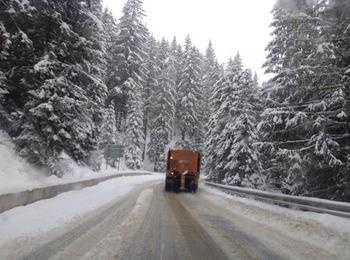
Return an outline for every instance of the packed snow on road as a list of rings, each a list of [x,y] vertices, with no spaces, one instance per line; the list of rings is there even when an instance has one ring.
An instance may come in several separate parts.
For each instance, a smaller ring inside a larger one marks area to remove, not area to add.
[[[147,176],[127,177],[122,177],[104,182],[92,187],[85,188],[81,190],[63,193],[51,199],[39,201],[29,205],[15,208],[0,214],[0,246],[8,242],[18,239],[22,239],[27,240],[39,234],[44,233],[56,228],[59,228],[65,224],[70,222],[74,219],[92,211],[112,201],[118,200],[139,185],[149,182],[161,180],[161,176],[157,175]]]

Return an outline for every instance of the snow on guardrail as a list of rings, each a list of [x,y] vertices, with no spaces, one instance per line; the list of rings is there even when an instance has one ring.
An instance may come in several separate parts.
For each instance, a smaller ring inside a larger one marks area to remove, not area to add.
[[[28,190],[20,192],[4,194],[0,194],[0,214],[3,212],[18,206],[24,206],[35,202],[43,199],[47,199],[52,198],[56,196],[61,193],[69,191],[77,190],[92,186],[104,181],[114,178],[129,176],[134,176],[149,175],[152,173],[142,172],[120,173],[113,175],[106,176],[98,178],[69,183],[56,185]]]
[[[297,196],[282,194],[251,189],[233,186],[224,185],[205,181],[206,185],[220,189],[238,195],[249,197],[269,203],[276,204],[302,210],[310,211],[320,213],[325,213],[337,216],[343,217],[350,218],[350,203],[334,201],[323,199],[309,197]]]

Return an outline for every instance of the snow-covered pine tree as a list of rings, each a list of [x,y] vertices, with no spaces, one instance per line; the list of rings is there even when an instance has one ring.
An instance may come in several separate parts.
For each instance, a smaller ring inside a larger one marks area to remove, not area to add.
[[[23,3],[20,1],[11,0],[7,1],[3,1],[0,6],[0,68],[1,80],[0,109],[0,125],[13,137],[18,131],[18,125],[17,121],[21,118],[23,106],[28,92],[31,88],[31,66],[33,63],[33,46],[32,41],[28,38],[27,31],[35,19],[32,15],[32,6],[30,2]]]
[[[3,131],[9,132],[11,127],[11,121],[12,121],[10,116],[3,105],[4,101],[4,95],[9,94],[8,86],[6,82],[6,77],[4,73],[0,70],[0,130],[5,130]]]
[[[257,149],[256,144],[260,139],[258,135],[256,127],[259,121],[259,111],[258,89],[254,85],[250,70],[244,70],[234,83],[234,89],[230,111],[231,120],[226,125],[223,131],[224,141],[217,149],[226,149],[225,154],[229,155],[224,159],[223,170],[226,172],[224,182],[230,184],[240,185],[242,186],[261,189],[265,188],[265,176],[260,173],[262,170],[262,165],[260,161],[260,155]],[[226,140],[225,136],[229,137]]]
[[[118,131],[116,122],[115,109],[115,101],[112,97],[111,93],[117,86],[118,82],[117,78],[117,74],[118,74],[116,61],[117,61],[116,43],[119,31],[118,29],[116,20],[108,9],[105,9],[102,18],[104,29],[105,34],[104,38],[105,46],[105,55],[106,63],[105,68],[106,72],[105,81],[108,91],[108,95],[106,100],[107,112],[104,120],[102,124],[102,131],[100,140],[101,146],[105,145],[109,143],[118,143],[118,138],[117,133]]]
[[[320,19],[318,11],[322,12],[323,8],[317,9],[317,5],[310,5],[308,1],[297,0],[293,1],[279,1],[274,10],[274,38],[267,48],[269,53],[266,65],[267,71],[276,75],[269,83],[269,89],[270,107],[264,112],[262,126],[266,133],[265,138],[265,144],[271,148],[265,150],[272,151],[273,167],[283,175],[285,191],[295,194],[315,195],[329,197],[337,188],[337,181],[334,177],[347,163],[347,159],[341,156],[339,145],[344,135],[344,120],[341,107],[344,103],[344,85],[340,84],[342,78],[336,65],[336,56],[331,43],[323,33],[324,20]]]
[[[116,66],[117,74],[116,76],[117,84],[111,92],[111,95],[115,101],[116,109],[117,126],[119,130],[123,124],[125,129],[125,121],[127,110],[128,90],[124,84],[131,76],[138,82],[143,81],[145,78],[146,69],[144,65],[144,61],[147,55],[147,46],[146,44],[148,40],[147,30],[143,23],[143,19],[145,15],[142,6],[142,1],[138,0],[128,0],[123,9],[123,14],[118,25],[120,31],[116,43]]]
[[[116,49],[116,43],[119,32],[116,19],[114,18],[112,13],[107,9],[105,9],[103,15],[102,19],[104,27],[105,37],[105,48],[107,64],[106,69],[106,79],[105,81],[109,91],[116,87],[118,82],[117,73],[117,55],[118,53]]]
[[[210,40],[202,63],[202,97],[201,99],[202,103],[201,107],[202,113],[202,118],[203,132],[205,137],[208,132],[208,123],[213,111],[210,103],[210,99],[213,94],[214,90],[215,83],[220,79],[220,66],[217,60],[211,41]],[[206,157],[203,157],[203,163],[205,164]]]
[[[34,76],[33,67],[36,61],[35,47],[46,40],[39,35],[49,26],[47,25],[40,28],[40,15],[34,5],[30,2],[14,1],[8,1],[5,5],[1,5],[1,17],[3,28],[8,40],[6,47],[1,53],[3,59],[0,65],[5,72],[7,85],[9,90],[2,100],[3,105],[10,114],[16,113],[19,115],[18,120],[14,125],[19,126],[14,132],[10,133],[14,138],[22,131],[23,123],[28,120],[24,112],[26,108],[26,104],[32,100],[30,92],[37,90],[38,83],[41,79]],[[38,141],[42,147],[45,146],[45,140],[40,137],[36,136],[36,132],[27,138],[32,138]],[[33,150],[32,158],[36,157],[35,150]],[[43,4],[39,0],[36,4],[40,6]],[[46,13],[50,13],[50,9]],[[50,26],[54,23],[53,20]],[[48,22],[47,18],[45,21]]]
[[[204,58],[201,52],[195,47],[194,50],[193,56],[193,60],[195,60],[198,65],[200,69],[200,77],[198,103],[198,117],[199,123],[198,127],[193,136],[194,143],[193,148],[201,152],[203,151],[204,137],[206,130],[205,126],[206,126],[208,118],[207,117],[207,113],[206,113],[208,105],[206,102],[205,95],[205,90],[202,83],[202,78],[203,72],[202,74],[203,60]]]
[[[144,142],[145,142],[144,129],[144,102],[142,94],[142,86],[139,82],[135,81],[133,77],[131,77],[122,85],[129,90],[127,107],[126,126],[125,135],[126,133],[126,142],[127,150],[126,148],[125,158],[127,165],[130,169],[138,169],[142,168],[143,164]]]
[[[159,44],[152,35],[151,37],[150,35],[147,45],[148,52],[146,66],[147,70],[146,79],[143,92],[143,99],[145,100],[144,117],[144,123],[145,135],[147,135],[148,130],[150,123],[151,110],[154,105],[151,101],[155,91],[157,91],[158,83],[158,78],[160,70],[159,64],[157,59],[158,53],[158,46]]]
[[[96,129],[96,125],[101,121],[96,119],[101,117],[106,93],[106,89],[98,72],[99,68],[95,58],[102,53],[99,41],[95,39],[96,35],[89,34],[90,30],[96,32],[97,22],[96,17],[89,8],[89,2],[55,1],[56,2],[36,1],[33,9],[33,13],[31,17],[35,17],[35,23],[31,24],[33,29],[28,31],[28,36],[31,40],[36,51],[35,56],[35,62],[32,66],[32,89],[24,105],[24,114],[20,123],[20,134],[15,138],[21,154],[34,163],[49,166],[53,174],[62,175],[58,166],[59,157],[64,152],[77,161],[83,163],[88,163],[91,150],[96,149],[99,133]]]
[[[0,100],[5,94],[9,94],[9,87],[7,84],[7,78],[5,73],[7,69],[5,65],[6,64],[9,57],[9,50],[11,46],[10,35],[7,31],[5,27],[4,22],[0,20],[0,50],[1,48],[0,57],[1,64],[0,67]],[[0,11],[5,12],[5,9]]]
[[[103,21],[104,14],[101,0],[88,0],[85,5],[83,5],[81,18],[79,20],[79,30],[82,37],[86,39],[86,43],[85,50],[87,55],[84,59],[83,66],[84,71],[86,71],[87,75],[85,75],[87,81],[84,88],[86,89],[88,98],[91,105],[93,125],[92,142],[94,142],[94,149],[99,149],[98,143],[101,139],[101,129],[104,119],[108,117],[109,109],[106,105],[106,101],[108,94],[108,90],[105,83],[107,78],[106,74],[107,62],[107,54],[106,52],[108,36]]]
[[[260,160],[260,156],[255,144],[259,139],[256,128],[259,119],[258,94],[258,90],[254,85],[251,74],[248,70],[242,71],[242,62],[238,53],[235,58],[229,60],[225,74],[216,84],[214,94],[211,99],[214,110],[210,119],[206,145],[206,153],[207,161],[206,168],[210,178],[217,182],[223,182],[234,185],[239,185],[258,188],[262,188],[265,182],[264,177],[258,173],[263,169]]]
[[[171,50],[167,41],[163,39],[159,47],[157,62],[160,68],[157,87],[153,93],[151,100],[152,104],[150,130],[150,141],[148,149],[149,158],[154,164],[157,171],[164,170],[166,159],[165,155],[166,153],[165,149],[170,142],[172,137],[176,100],[175,93],[175,62],[171,54]]]
[[[10,45],[11,45],[10,36],[5,27],[3,22],[0,17],[0,50],[1,48],[0,57],[0,111],[0,129],[4,130],[9,133],[10,123],[11,121],[10,116],[3,105],[4,105],[4,95],[10,94],[9,93],[9,87],[7,83],[7,78],[5,72],[7,70],[5,66],[4,66],[8,58]]]
[[[350,75],[346,73],[350,63],[350,45],[348,44],[350,36],[350,4],[348,1],[336,0],[331,1],[318,1],[314,8],[315,15],[321,20],[317,25],[320,32],[319,40],[316,43],[315,50],[310,58],[311,63],[313,67],[313,73],[315,85],[311,99],[313,106],[309,105],[309,110],[314,111],[318,113],[317,120],[318,132],[314,134],[312,141],[315,146],[315,150],[314,154],[308,155],[318,162],[317,166],[313,165],[309,166],[311,170],[306,176],[306,192],[311,195],[334,199],[350,200],[350,193],[346,190],[350,183],[350,177],[348,173],[350,170],[350,162],[349,153],[350,137],[349,133],[350,127],[349,118],[350,112],[349,108],[350,96]],[[322,106],[326,107],[322,111],[313,108]]]
[[[158,83],[158,78],[160,70],[160,64],[158,64],[158,60],[157,60],[159,53],[158,55],[159,48],[160,43],[156,41],[154,37],[150,36],[147,43],[147,48],[148,52],[147,59],[147,73],[146,82],[144,90],[145,108],[145,110],[149,111],[152,106],[151,102],[151,98],[153,95],[153,93],[157,87]]]
[[[144,112],[143,85],[145,84],[146,74],[145,62],[147,58],[147,50],[148,32],[143,23],[144,12],[142,8],[142,1],[138,0],[128,0],[123,9],[123,15],[120,20],[119,26],[120,32],[116,43],[117,57],[117,78],[118,82],[117,86],[113,89],[112,93],[116,106],[118,128],[125,117],[126,144],[127,148],[125,158],[128,162],[128,166],[132,168],[141,168],[142,166],[144,147]]]
[[[189,35],[185,41],[184,51],[181,63],[182,70],[177,95],[178,99],[177,102],[178,112],[177,110],[178,122],[182,141],[188,141],[193,144],[198,142],[202,135],[201,114],[201,100],[202,96],[201,81],[201,59],[198,51],[192,44],[192,43]]]
[[[8,88],[6,82],[6,78],[5,74],[1,71],[0,72],[0,98],[2,98],[2,96],[9,93],[8,90]]]
[[[310,34],[316,28],[309,28],[312,16],[307,13],[307,6],[305,1],[283,1],[279,1],[274,10],[274,21],[271,25],[275,28],[273,33],[275,37],[270,43],[267,48],[269,52],[265,65],[267,73],[273,73],[276,75],[269,83],[269,90],[270,106],[263,114],[263,120],[260,126],[266,132],[265,139],[264,150],[273,153],[266,157],[273,158],[274,165],[270,165],[272,169],[276,169],[281,175],[283,180],[282,185],[282,189],[288,192],[299,193],[303,182],[303,156],[300,152],[307,143],[307,139],[300,138],[303,134],[305,127],[303,127],[308,115],[298,110],[298,107],[303,105],[303,98],[305,98],[303,90],[303,86],[308,86],[310,81],[306,81],[308,72],[305,65],[306,57],[309,53],[311,42],[308,33],[303,32],[311,29]]]
[[[101,128],[101,132],[99,144],[102,148],[103,147],[108,144],[116,144],[117,142],[117,132],[115,118],[114,106],[111,103],[110,106],[106,109],[107,111],[103,120]]]
[[[210,41],[207,48],[204,59],[203,58],[202,76],[203,94],[203,98],[205,106],[203,108],[205,111],[205,115],[204,122],[208,122],[208,118],[210,117],[211,108],[210,110],[209,100],[212,95],[213,95],[213,91],[215,83],[219,80],[220,74],[220,67],[216,57],[215,52],[212,45],[212,42]]]
[[[212,180],[216,182],[221,182],[224,178],[225,174],[220,172],[216,171],[216,167],[220,160],[219,152],[217,148],[221,140],[220,134],[221,134],[225,126],[227,118],[229,118],[228,111],[224,110],[220,110],[220,113],[217,113],[222,106],[230,93],[230,88],[233,84],[233,82],[242,72],[243,68],[241,59],[238,52],[234,59],[230,58],[227,64],[226,69],[214,86],[214,90],[212,95],[210,98],[210,104],[213,111],[209,119],[208,124],[208,131],[206,132],[205,153],[206,163],[205,167],[208,177]]]
[[[150,132],[151,116],[151,112],[153,104],[151,100],[153,95],[153,92],[156,91],[158,85],[159,65],[157,61],[158,49],[159,44],[152,35],[148,39],[147,45],[146,74],[145,82],[143,90],[144,110],[144,129],[145,141],[144,145],[143,158],[147,158],[145,157],[148,152],[148,147]]]
[[[171,43],[171,54],[173,61],[174,59],[175,73],[175,80],[176,86],[178,86],[180,82],[181,76],[181,71],[182,71],[181,67],[181,63],[183,55],[182,48],[181,44],[178,44],[177,41],[176,37],[174,37]]]
[[[178,44],[175,36],[171,44],[171,55],[174,62],[175,72],[175,81],[176,89],[175,87],[176,95],[176,99],[178,96],[179,90],[178,90],[181,79],[182,66],[181,65],[183,53],[181,44]],[[173,137],[177,136],[179,128],[178,117],[174,117]],[[179,110],[178,103],[176,105],[176,111],[178,111]],[[178,114],[178,112],[175,113]]]
[[[253,78],[253,82],[255,87],[259,87],[259,81],[258,77],[257,72],[255,72]]]

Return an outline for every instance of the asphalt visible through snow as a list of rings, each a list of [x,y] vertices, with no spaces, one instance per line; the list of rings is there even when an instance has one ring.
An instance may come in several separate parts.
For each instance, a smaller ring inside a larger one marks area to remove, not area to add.
[[[38,237],[37,241],[29,241],[21,242],[17,245],[20,250],[5,254],[0,252],[0,259],[31,259],[35,260],[52,259],[167,259],[209,259],[213,260],[228,259],[343,259],[334,252],[329,252],[322,248],[292,238],[288,235],[247,219],[222,206],[214,200],[209,198],[208,192],[200,189],[197,194],[182,193],[177,194],[164,192],[163,184],[157,181],[141,185],[122,198],[73,221],[60,229]]]

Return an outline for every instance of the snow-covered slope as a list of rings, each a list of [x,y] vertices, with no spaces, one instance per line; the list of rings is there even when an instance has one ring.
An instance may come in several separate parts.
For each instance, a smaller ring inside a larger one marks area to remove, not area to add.
[[[25,162],[23,158],[19,157],[15,152],[14,145],[8,135],[2,131],[0,131],[0,194],[19,191],[28,188],[39,186],[46,186],[44,185],[52,183],[53,179],[57,179],[59,178],[52,177],[48,178],[45,173],[46,173],[45,169],[40,169],[33,166]]]
[[[118,173],[117,169],[111,168],[106,169],[103,165],[101,172],[95,172],[90,169],[91,168],[79,166],[71,160],[69,164],[69,169],[62,178],[48,175],[48,170],[44,168],[38,168],[28,163],[22,158],[16,154],[14,145],[10,137],[2,131],[0,131],[0,194],[11,193],[58,184],[67,183],[110,175]],[[133,172],[129,170],[125,170],[125,166],[122,165],[120,173]]]

